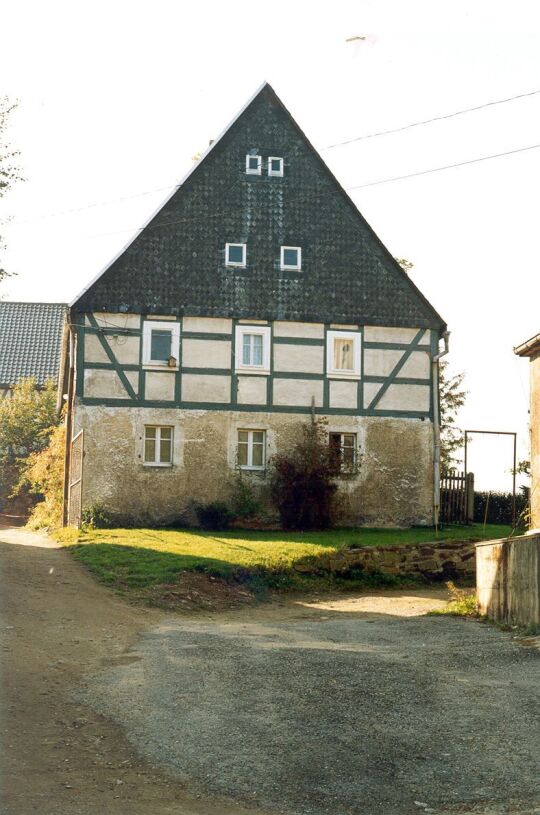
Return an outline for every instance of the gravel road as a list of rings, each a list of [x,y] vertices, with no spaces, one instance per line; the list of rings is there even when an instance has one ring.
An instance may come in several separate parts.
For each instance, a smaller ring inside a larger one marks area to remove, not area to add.
[[[493,627],[453,618],[424,616],[424,611],[441,603],[441,594],[416,592],[409,595],[396,593],[352,599],[245,609],[226,615],[169,619],[141,635],[128,664],[116,666],[87,680],[77,697],[121,725],[136,750],[152,763],[163,766],[193,789],[293,815],[434,812],[540,812],[540,652],[524,647]]]

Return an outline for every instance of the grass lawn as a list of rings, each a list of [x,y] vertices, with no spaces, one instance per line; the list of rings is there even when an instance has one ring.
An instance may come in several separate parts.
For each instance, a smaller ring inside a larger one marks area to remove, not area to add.
[[[223,532],[213,532],[159,529],[63,530],[58,533],[58,539],[71,549],[72,554],[103,582],[122,590],[129,591],[176,583],[181,572],[200,572],[227,580],[236,580],[267,587],[301,588],[303,579],[292,570],[295,564],[353,546],[380,546],[398,544],[414,544],[436,540],[434,530],[429,528],[401,529],[357,529],[336,529],[318,532],[295,532],[238,530]],[[473,525],[463,527],[449,526],[439,531],[438,540],[478,540],[504,537],[510,534],[510,527],[495,525]]]

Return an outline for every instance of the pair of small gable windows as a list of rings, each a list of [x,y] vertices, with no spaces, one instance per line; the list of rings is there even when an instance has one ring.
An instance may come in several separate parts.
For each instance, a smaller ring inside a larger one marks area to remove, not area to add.
[[[280,256],[280,266],[281,270],[301,271],[302,265],[302,252],[301,247],[282,246]],[[246,244],[226,243],[225,252],[225,262],[227,266],[245,268],[247,263],[247,249]]]
[[[174,321],[159,321],[149,320],[144,322],[143,331],[143,365],[154,368],[167,368],[173,370],[179,369],[180,324]]]
[[[283,177],[284,173],[284,159],[280,157],[273,157],[268,157],[266,164],[268,177]],[[262,175],[262,169],[263,161],[262,156],[249,154],[246,157],[246,174],[251,175]]]

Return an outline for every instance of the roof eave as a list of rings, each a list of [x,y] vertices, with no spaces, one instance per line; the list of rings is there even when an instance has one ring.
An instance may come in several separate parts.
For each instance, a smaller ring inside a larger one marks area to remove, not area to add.
[[[521,357],[528,357],[540,352],[540,333],[539,333],[518,346],[514,347],[514,353]]]

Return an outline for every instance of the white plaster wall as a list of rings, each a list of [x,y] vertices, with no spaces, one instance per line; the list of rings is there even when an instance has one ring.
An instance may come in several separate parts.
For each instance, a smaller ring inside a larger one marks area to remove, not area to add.
[[[356,409],[358,406],[358,383],[355,381],[347,381],[331,380],[329,387],[329,391],[330,407],[335,408],[341,408]]]
[[[273,326],[275,336],[308,338],[317,339],[324,339],[324,325],[316,323],[309,323],[278,321],[274,321]]]
[[[98,370],[86,369],[84,372],[84,393],[85,397],[94,398],[130,398],[116,371],[108,370]],[[134,371],[127,371],[125,374],[136,394],[138,390],[138,372]]]
[[[231,376],[226,376],[184,374],[182,377],[182,400],[189,402],[207,402],[226,403],[230,402]]]
[[[175,382],[176,376],[174,372],[159,372],[147,371],[145,375],[145,398],[149,400],[153,400],[174,401],[175,391]]]
[[[84,337],[84,358],[85,362],[110,363],[110,361],[97,335],[87,333]]]
[[[406,352],[401,350],[381,349],[374,349],[364,348],[364,375],[369,376],[388,376],[403,357]],[[413,351],[398,373],[398,377],[419,378],[429,378],[430,374],[430,362],[428,353],[423,351]]]
[[[198,332],[221,333],[232,333],[232,320],[223,318],[189,317],[183,317],[182,326],[183,331]]]
[[[315,380],[307,380],[283,379],[275,378],[273,385],[274,404],[278,406],[310,406],[314,397],[316,406],[321,406],[323,401],[323,382]]]
[[[416,385],[395,384],[390,386],[377,405],[377,409],[386,410],[429,411],[430,407],[430,386]]]
[[[222,368],[230,370],[231,366],[231,341],[207,340],[201,340],[187,338],[183,340],[182,349],[182,367],[205,368]]]
[[[114,313],[102,312],[95,312],[93,315],[99,326],[107,327],[117,327],[126,329],[140,329],[141,325],[141,315],[137,314]],[[90,325],[88,318],[86,318],[86,325]]]
[[[365,326],[364,331],[364,340],[371,342],[381,342],[408,343],[412,342],[420,328],[404,328],[376,326]],[[429,331],[426,331],[421,342],[429,342]]]
[[[139,364],[140,340],[140,336],[134,336],[125,335],[111,336],[107,335],[105,339],[108,343],[117,360],[121,364]]]
[[[274,356],[274,371],[313,373],[320,374],[324,372],[324,347],[298,345],[278,344],[274,344],[273,350]]]
[[[241,404],[265,404],[267,396],[267,377],[255,376],[238,376],[238,380],[237,401]]]

